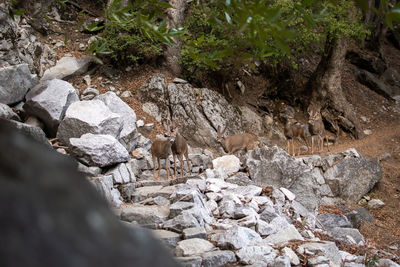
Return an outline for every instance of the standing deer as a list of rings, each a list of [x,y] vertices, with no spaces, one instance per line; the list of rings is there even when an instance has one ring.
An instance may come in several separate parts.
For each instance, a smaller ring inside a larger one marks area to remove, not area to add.
[[[241,149],[251,150],[254,149],[254,144],[258,139],[256,135],[250,133],[246,133],[238,134],[232,136],[224,137],[223,136],[226,130],[226,127],[221,133],[220,126],[218,126],[217,133],[217,140],[223,147],[226,153],[231,154]]]
[[[160,172],[161,168],[160,159],[165,159],[165,165],[167,173],[167,177],[169,181],[171,172],[168,163],[168,158],[171,153],[171,147],[174,141],[174,137],[170,136],[167,140],[157,139],[152,143],[150,151],[151,151],[153,163],[153,180],[156,180],[156,159],[157,157],[158,165],[159,169],[158,170],[158,174],[157,179],[159,182],[160,178]]]
[[[287,139],[287,151],[290,155],[294,156],[296,155],[295,151],[295,147],[294,140],[300,137],[304,140],[307,146],[307,148],[309,148],[309,144],[304,130],[301,124],[294,119],[293,116],[287,116],[286,119],[286,123],[284,129],[284,134]],[[293,153],[291,154],[290,151],[290,140],[292,144],[292,149]],[[300,154],[300,147],[299,150],[298,154]]]
[[[317,106],[311,107],[311,105],[308,109],[309,119],[310,132],[312,136],[311,154],[313,152],[314,138],[315,134],[318,138],[318,152],[324,151],[323,150],[324,138],[326,139],[328,152],[329,150],[329,144],[324,125],[320,111],[320,107],[315,107]]]
[[[179,134],[178,128],[183,124],[181,123],[176,123],[178,124],[173,123],[170,119],[168,119],[171,133],[175,138],[175,140],[172,144],[171,148],[173,156],[174,164],[174,174],[176,178],[177,176],[176,163],[176,156],[178,156],[180,163],[181,173],[181,177],[185,176],[184,175],[184,163],[183,156],[185,156],[188,167],[189,172],[190,170],[190,176],[192,173],[192,171],[188,155],[188,147],[187,142],[183,136]]]

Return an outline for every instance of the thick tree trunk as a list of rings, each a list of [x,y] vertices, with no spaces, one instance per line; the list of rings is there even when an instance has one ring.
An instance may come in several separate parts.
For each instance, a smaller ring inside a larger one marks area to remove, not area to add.
[[[187,2],[186,0],[169,0],[169,4],[174,8],[167,9],[168,19],[167,24],[169,28],[178,28],[183,27],[184,23],[184,19]],[[166,63],[165,61],[166,66],[174,75],[179,76],[181,72],[181,67],[179,63],[180,51],[182,44],[181,40],[178,38],[174,38],[175,44],[168,47],[165,54]]]
[[[332,114],[335,121],[329,120],[333,127],[339,125],[351,132],[355,138],[361,138],[363,135],[361,127],[351,104],[347,100],[344,95],[341,84],[341,73],[345,60],[345,56],[348,45],[348,39],[333,39],[326,41],[324,54],[316,70],[312,76],[309,83],[311,91],[311,100],[309,105],[320,105],[324,109],[328,110]]]

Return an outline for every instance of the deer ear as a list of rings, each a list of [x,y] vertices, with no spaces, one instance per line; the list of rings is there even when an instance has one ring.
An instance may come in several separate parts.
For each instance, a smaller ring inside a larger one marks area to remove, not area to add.
[[[223,135],[223,133],[224,135],[227,128],[227,126],[225,126],[225,127],[221,134]]]
[[[218,126],[217,129],[217,133],[220,134],[220,128],[222,127]]]

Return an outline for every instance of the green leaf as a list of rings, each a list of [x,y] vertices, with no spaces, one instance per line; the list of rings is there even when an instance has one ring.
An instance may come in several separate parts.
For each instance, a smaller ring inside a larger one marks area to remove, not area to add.
[[[225,16],[226,20],[229,24],[232,24],[232,20],[230,16],[227,12],[225,12]]]

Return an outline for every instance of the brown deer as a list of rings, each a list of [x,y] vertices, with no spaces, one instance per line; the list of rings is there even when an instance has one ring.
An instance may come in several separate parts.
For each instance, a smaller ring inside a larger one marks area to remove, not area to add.
[[[329,150],[329,145],[328,138],[325,132],[325,128],[324,125],[320,111],[320,107],[316,106],[311,107],[310,105],[308,108],[309,119],[308,124],[309,124],[310,132],[312,136],[311,153],[313,153],[314,140],[314,136],[318,137],[317,142],[318,148],[318,152],[319,152],[323,151],[324,139],[325,137],[327,145],[328,152]]]
[[[165,159],[165,165],[167,173],[167,174],[168,181],[171,173],[170,168],[168,162],[168,158],[171,153],[171,147],[174,141],[174,137],[170,136],[169,138],[164,140],[162,139],[157,139],[152,143],[150,151],[151,151],[153,163],[153,180],[156,180],[156,159],[157,157],[158,165],[159,169],[158,170],[158,174],[157,179],[159,182],[160,178],[160,172],[161,168],[160,159]]]
[[[296,155],[295,151],[295,147],[294,140],[300,137],[304,140],[307,146],[307,148],[309,148],[309,144],[306,136],[305,131],[301,124],[294,119],[293,116],[287,116],[286,119],[286,123],[284,129],[284,134],[287,139],[287,152],[292,155],[292,157]],[[291,154],[290,151],[290,140],[292,144],[292,149],[293,153]],[[299,150],[298,154],[300,154],[300,147]]]
[[[188,145],[186,139],[181,135],[180,134],[178,130],[178,127],[183,126],[181,122],[175,124],[169,119],[168,118],[171,134],[175,137],[175,141],[172,144],[171,148],[173,156],[174,164],[174,173],[175,177],[173,178],[177,177],[176,162],[176,157],[177,155],[180,162],[181,173],[181,177],[185,176],[184,175],[184,163],[183,156],[185,156],[188,167],[189,172],[190,170],[190,174],[191,176],[192,172],[191,166],[188,155]]]
[[[231,154],[241,149],[250,150],[254,149],[254,144],[258,139],[256,135],[250,133],[246,133],[238,134],[232,136],[224,137],[223,136],[226,130],[226,127],[221,133],[220,126],[218,126],[217,133],[217,140],[223,147],[226,153]]]

